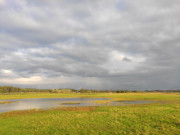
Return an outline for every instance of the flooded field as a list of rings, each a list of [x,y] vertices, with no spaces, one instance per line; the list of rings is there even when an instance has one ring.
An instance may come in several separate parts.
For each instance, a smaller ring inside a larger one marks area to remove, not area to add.
[[[110,105],[114,106],[128,104],[140,104],[149,103],[152,101],[114,101],[110,98],[31,98],[29,99],[14,99],[4,100],[0,100],[0,113],[4,112],[20,110],[37,109],[43,108],[44,109],[49,109],[53,107],[64,107],[62,106],[68,107],[77,106],[75,107],[86,106],[101,106]]]

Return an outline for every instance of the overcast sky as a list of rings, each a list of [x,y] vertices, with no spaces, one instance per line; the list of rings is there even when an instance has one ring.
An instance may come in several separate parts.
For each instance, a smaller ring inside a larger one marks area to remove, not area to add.
[[[0,0],[0,85],[6,85],[37,88],[73,88],[78,89],[82,88],[97,89],[128,89],[135,90],[158,89],[180,89],[180,7],[180,0]]]

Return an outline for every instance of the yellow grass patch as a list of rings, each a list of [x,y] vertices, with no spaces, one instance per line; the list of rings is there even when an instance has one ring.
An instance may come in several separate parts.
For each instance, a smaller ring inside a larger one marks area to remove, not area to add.
[[[7,104],[16,102],[18,101],[0,101],[0,104]]]
[[[42,113],[46,111],[42,109],[37,109],[39,110],[35,109],[31,109],[29,110],[21,110],[15,111],[5,112],[1,114],[0,113],[0,117],[9,117],[13,116],[26,115],[36,113]]]
[[[106,104],[111,102],[113,100],[97,100],[93,101],[89,101],[87,102],[91,102],[99,104]]]
[[[52,110],[38,109],[22,110],[15,111],[5,112],[0,114],[0,117],[10,117],[15,116],[26,115],[38,113],[43,113],[49,111],[70,111],[81,112],[88,111],[92,111],[96,110],[97,107],[91,106],[86,107],[88,106],[84,107],[62,107],[52,108]]]
[[[87,106],[83,107],[67,107],[57,108],[54,110],[65,111],[72,111],[79,112],[88,111],[92,111],[96,110],[97,107],[91,106]]]

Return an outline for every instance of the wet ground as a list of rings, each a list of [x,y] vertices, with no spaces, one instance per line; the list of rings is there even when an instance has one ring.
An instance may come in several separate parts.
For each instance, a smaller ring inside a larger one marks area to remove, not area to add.
[[[112,99],[104,98],[32,98],[30,99],[14,99],[4,100],[0,100],[0,103],[6,102],[8,102],[4,104],[0,104],[0,113],[4,112],[20,110],[37,109],[44,108],[42,109],[47,109],[52,107],[69,106],[69,107],[76,106],[96,106],[109,105],[118,106],[116,105],[133,104],[146,104],[152,102],[150,101],[113,101]]]

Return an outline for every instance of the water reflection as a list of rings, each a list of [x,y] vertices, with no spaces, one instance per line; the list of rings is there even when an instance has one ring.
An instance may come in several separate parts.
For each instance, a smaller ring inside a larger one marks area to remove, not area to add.
[[[46,109],[51,107],[66,106],[93,106],[108,105],[112,105],[117,106],[115,105],[132,104],[138,104],[149,103],[152,101],[111,101],[110,99],[104,98],[34,98],[30,99],[18,99],[4,100],[0,100],[1,101],[10,101],[14,103],[4,104],[0,104],[0,113],[10,111],[20,110],[35,109],[43,108]],[[109,100],[109,102],[107,103],[98,103],[98,99],[99,100]],[[96,100],[97,102],[95,102]]]
[[[92,102],[88,102],[90,101],[103,100],[108,100],[110,99],[102,98],[33,98],[31,99],[18,99],[4,100],[0,100],[1,101],[11,101],[14,103],[4,104],[0,104],[0,113],[9,111],[22,110],[33,109],[46,108],[53,107],[57,107],[61,105],[62,107],[62,103],[71,103],[63,106],[92,106],[96,105]],[[78,104],[72,104],[74,103],[80,103]]]

